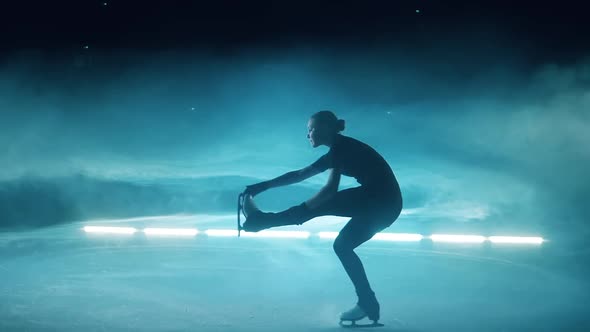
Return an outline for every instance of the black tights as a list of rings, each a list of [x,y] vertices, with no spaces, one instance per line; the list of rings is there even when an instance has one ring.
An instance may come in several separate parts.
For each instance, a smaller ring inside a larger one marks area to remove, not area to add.
[[[377,233],[390,226],[399,216],[402,206],[402,201],[400,191],[367,189],[361,186],[336,192],[330,199],[314,209],[307,209],[303,205],[297,206],[281,212],[273,213],[271,218],[277,222],[272,225],[279,226],[301,224],[317,216],[330,215],[346,217],[352,217],[340,232],[333,244],[333,248],[354,286],[360,301],[368,297],[375,296],[370,286],[362,263],[354,249],[371,238]]]

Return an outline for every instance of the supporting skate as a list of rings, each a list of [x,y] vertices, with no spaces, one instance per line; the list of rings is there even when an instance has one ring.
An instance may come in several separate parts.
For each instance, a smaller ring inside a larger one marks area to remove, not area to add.
[[[374,319],[372,323],[356,324],[356,322],[365,318],[367,315],[363,309],[356,305],[355,307],[341,314],[340,319],[340,324],[342,327],[349,328],[372,327],[380,327],[385,326]],[[344,323],[348,321],[350,323]]]

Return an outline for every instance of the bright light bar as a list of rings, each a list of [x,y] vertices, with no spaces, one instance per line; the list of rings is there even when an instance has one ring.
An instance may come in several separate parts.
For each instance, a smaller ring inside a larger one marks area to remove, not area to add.
[[[539,244],[543,243],[544,239],[541,237],[523,237],[503,236],[490,236],[488,239],[493,243],[509,243],[530,244]]]
[[[541,237],[494,236],[485,237],[478,235],[461,235],[439,234],[433,234],[427,237],[436,242],[475,243],[482,243],[487,240],[493,243],[536,244],[541,244],[546,241]],[[286,231],[265,230],[258,232],[252,232],[242,231],[242,236],[247,237],[278,238],[299,238],[306,239],[310,237],[310,232],[304,231]],[[402,233],[377,233],[372,238],[376,240],[392,241],[415,242],[421,241],[425,236],[420,234]],[[170,228],[146,228],[142,231],[148,235],[167,235],[194,236],[200,232],[196,229]],[[133,234],[139,230],[132,227],[115,227],[93,226],[84,226],[83,230],[88,233]],[[209,236],[232,237],[238,236],[238,231],[234,229],[209,229],[204,232]],[[317,235],[323,239],[334,239],[338,236],[339,232],[318,232]]]
[[[193,236],[197,234],[199,230],[195,229],[179,229],[159,228],[146,228],[142,231],[148,235],[172,235],[189,236]]]
[[[280,231],[264,230],[259,232],[243,232],[241,236],[248,237],[261,237],[282,238],[308,238],[310,235],[310,233],[305,231]]]
[[[339,233],[340,232],[319,232],[318,234],[320,238],[329,239],[333,239],[337,237]]]
[[[397,233],[378,233],[374,235],[372,239],[390,241],[405,241],[409,242],[416,241],[421,241],[423,238],[423,236],[419,234]]]
[[[474,235],[454,235],[438,234],[434,234],[430,236],[431,240],[435,242],[451,242],[474,243],[480,243],[484,242],[486,238],[484,236]]]
[[[92,226],[86,226],[83,228],[85,232],[90,233],[106,233],[127,234],[133,234],[137,231],[135,228],[129,227],[112,227]]]
[[[238,231],[237,230],[223,229],[209,229],[204,232],[209,236],[216,236],[227,237],[236,236],[238,235]]]

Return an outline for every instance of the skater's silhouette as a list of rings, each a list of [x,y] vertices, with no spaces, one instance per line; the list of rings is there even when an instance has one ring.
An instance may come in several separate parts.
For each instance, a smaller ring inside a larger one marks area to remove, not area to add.
[[[246,231],[258,231],[266,228],[289,225],[299,225],[317,216],[329,215],[351,217],[334,241],[333,248],[354,285],[358,298],[357,306],[341,314],[341,320],[358,320],[366,316],[376,322],[379,318],[379,304],[367,278],[364,268],[354,249],[371,238],[378,232],[390,226],[398,217],[402,209],[402,195],[396,178],[391,168],[381,155],[368,145],[351,137],[340,134],[344,129],[344,120],[338,118],[330,111],[320,111],[311,116],[308,122],[308,137],[313,148],[323,145],[330,147],[328,152],[310,165],[302,169],[286,173],[274,179],[252,185],[246,187],[243,210],[247,218],[242,227]],[[331,169],[328,182],[318,194],[301,204],[278,213],[262,212],[255,206],[252,197],[270,188],[296,183],[322,172]],[[353,176],[361,186],[338,191],[340,175]]]

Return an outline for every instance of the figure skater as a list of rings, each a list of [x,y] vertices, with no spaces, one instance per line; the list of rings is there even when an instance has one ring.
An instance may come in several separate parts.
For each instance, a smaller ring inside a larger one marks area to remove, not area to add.
[[[371,238],[377,233],[390,226],[400,215],[403,203],[399,184],[390,166],[381,155],[368,145],[356,139],[341,134],[345,127],[345,121],[337,118],[333,112],[326,110],[313,114],[308,121],[308,132],[307,137],[314,148],[324,145],[329,147],[329,151],[307,167],[286,173],[274,179],[247,186],[244,194],[243,211],[246,217],[243,227],[245,231],[255,232],[272,227],[291,225],[299,225],[318,216],[331,215],[351,218],[341,230],[333,243],[333,248],[354,286],[358,299],[357,304],[351,309],[341,314],[340,321],[354,321],[367,317],[376,324],[380,317],[380,307],[374,292],[370,286],[364,267],[354,249]],[[327,170],[331,170],[327,184],[314,196],[301,204],[278,213],[264,212],[257,208],[252,197],[268,189],[297,183]],[[341,175],[354,177],[361,186],[338,191]]]

